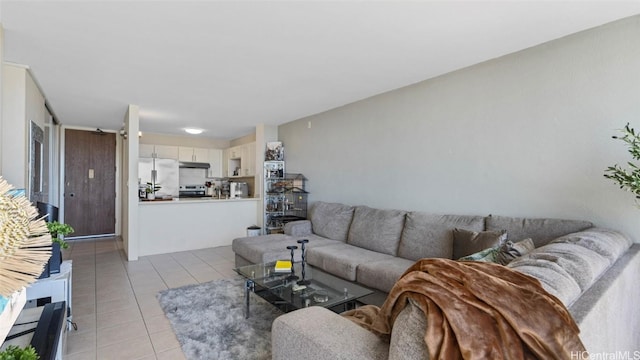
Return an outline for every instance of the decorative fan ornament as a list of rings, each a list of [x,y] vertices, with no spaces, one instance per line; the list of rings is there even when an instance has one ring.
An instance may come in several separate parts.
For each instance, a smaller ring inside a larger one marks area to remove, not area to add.
[[[41,274],[51,255],[51,237],[43,218],[38,218],[38,211],[28,200],[25,196],[15,196],[10,193],[13,187],[0,176],[0,295],[8,297],[14,292],[35,281]]]

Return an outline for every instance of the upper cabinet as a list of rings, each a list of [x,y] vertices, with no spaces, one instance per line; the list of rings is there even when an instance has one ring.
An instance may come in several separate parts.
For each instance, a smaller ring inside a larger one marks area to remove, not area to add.
[[[230,177],[255,176],[255,160],[256,156],[255,151],[256,147],[255,142],[232,147],[226,150],[225,161],[227,169],[226,174]]]
[[[223,177],[248,177],[256,175],[256,142],[251,143],[245,144],[225,149],[184,147],[182,146],[173,146],[146,144],[139,144],[139,157],[144,158],[153,158],[176,159],[183,162],[194,162],[209,163],[210,167],[206,177],[214,178]]]
[[[209,167],[208,177],[214,178],[219,177],[223,177],[223,150],[219,149],[208,149],[209,159],[210,169]]]
[[[174,159],[178,159],[179,155],[178,147],[176,146],[159,145],[145,144],[139,144],[139,157],[144,158],[151,158]]]
[[[228,149],[228,158],[231,159],[241,159],[243,146],[236,146]]]
[[[159,158],[174,159],[178,159],[179,154],[178,151],[178,147],[174,146],[160,145],[155,145],[155,149],[156,157]]]
[[[246,145],[246,151],[245,153],[247,161],[243,164],[243,168],[246,173],[245,175],[250,176],[256,176],[256,143],[254,142]]]
[[[209,149],[205,148],[180,147],[179,147],[179,154],[178,158],[180,161],[191,162],[200,162],[209,163]]]

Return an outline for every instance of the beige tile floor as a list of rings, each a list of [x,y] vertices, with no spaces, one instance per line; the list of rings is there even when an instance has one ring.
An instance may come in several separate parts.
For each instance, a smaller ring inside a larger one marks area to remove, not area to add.
[[[159,290],[237,276],[234,271],[233,253],[230,246],[167,254],[142,257],[137,261],[127,262],[122,247],[122,240],[114,238],[99,238],[99,239],[70,241],[70,246],[63,254],[64,259],[73,259],[72,290],[73,320],[79,329],[68,333],[65,359],[73,360],[110,359],[141,359],[174,360],[185,359],[175,336],[155,296]]]

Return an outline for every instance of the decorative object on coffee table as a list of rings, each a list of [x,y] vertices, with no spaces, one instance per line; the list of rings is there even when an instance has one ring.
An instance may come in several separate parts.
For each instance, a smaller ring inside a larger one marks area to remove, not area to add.
[[[291,262],[291,273],[287,279],[287,280],[292,281],[299,279],[297,278],[299,277],[295,275],[294,262],[294,252],[298,247],[299,246],[292,245],[290,246],[286,246],[288,247],[286,248],[290,250]]]
[[[298,285],[309,285],[310,282],[306,280],[305,265],[306,267],[306,248],[305,244],[309,242],[309,240],[307,239],[301,239],[296,242],[300,244],[301,244],[301,264],[302,268],[301,273],[302,279],[297,282]]]

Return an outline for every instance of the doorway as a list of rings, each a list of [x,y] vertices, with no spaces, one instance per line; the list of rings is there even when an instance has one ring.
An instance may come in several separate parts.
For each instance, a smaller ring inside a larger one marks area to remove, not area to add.
[[[115,234],[116,180],[116,134],[98,130],[92,131],[65,129],[64,162],[64,222],[72,226],[75,231],[70,238],[111,235]]]

